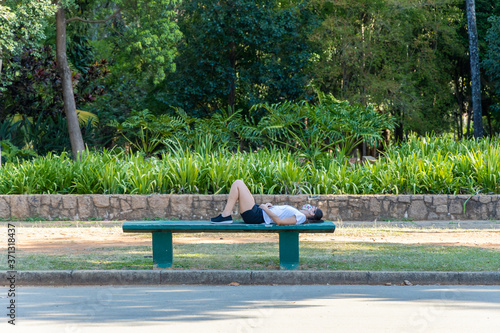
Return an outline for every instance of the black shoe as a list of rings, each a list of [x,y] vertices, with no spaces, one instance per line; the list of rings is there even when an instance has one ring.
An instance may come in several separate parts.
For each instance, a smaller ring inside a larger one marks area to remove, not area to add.
[[[222,224],[231,224],[233,220],[232,221],[232,216],[230,215],[226,217],[223,217],[222,214],[219,214],[217,217],[211,218],[211,223]]]

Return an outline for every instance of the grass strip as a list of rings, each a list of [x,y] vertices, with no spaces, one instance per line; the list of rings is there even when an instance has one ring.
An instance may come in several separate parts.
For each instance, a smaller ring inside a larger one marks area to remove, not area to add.
[[[500,271],[500,250],[468,246],[414,245],[391,243],[303,241],[300,246],[300,270],[359,270],[382,271]],[[279,268],[278,243],[260,242],[258,243],[226,244],[174,244],[174,269],[275,270]],[[105,247],[72,253],[68,252],[54,255],[30,253],[19,250],[17,260],[17,270],[65,270],[128,269],[137,270],[152,269],[151,246],[127,246],[125,247]],[[6,265],[3,261],[0,265],[0,270],[8,270]]]

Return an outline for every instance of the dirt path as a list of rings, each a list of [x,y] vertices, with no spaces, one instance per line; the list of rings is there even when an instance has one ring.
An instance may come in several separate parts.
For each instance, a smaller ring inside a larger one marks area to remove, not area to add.
[[[88,224],[58,225],[17,223],[16,230],[16,238],[17,248],[26,252],[57,254],[63,251],[74,253],[95,248],[112,247],[151,246],[151,234],[126,234],[122,232],[121,222],[103,224]],[[449,246],[471,246],[500,250],[500,229],[482,229],[478,230],[458,229],[372,228],[360,228],[338,227],[334,234],[300,234],[300,241],[366,242],[410,244],[431,244]],[[224,234],[198,233],[200,234],[174,234],[174,243],[178,244],[197,243],[221,243],[278,242],[278,234],[250,234],[246,233]],[[0,249],[6,249],[6,242],[0,242]],[[2,227],[7,223],[1,223]]]

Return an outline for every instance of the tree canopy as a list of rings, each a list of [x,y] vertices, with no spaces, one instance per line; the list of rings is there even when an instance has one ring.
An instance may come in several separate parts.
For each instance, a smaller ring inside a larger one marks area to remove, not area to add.
[[[395,127],[386,137],[403,141],[410,132],[452,134],[457,138],[470,137],[474,134],[473,117],[469,41],[465,0],[424,1],[420,0],[172,0],[62,0],[55,5],[52,0],[0,0],[0,120],[17,113],[32,117],[57,117],[68,103],[61,95],[61,82],[69,83],[75,103],[73,116],[77,109],[95,113],[101,121],[96,126],[100,144],[111,146],[116,142],[118,126],[107,126],[112,120],[120,124],[144,110],[158,118],[175,116],[181,109],[188,117],[216,119],[237,113],[252,129],[273,113],[263,105],[284,105],[296,103],[319,105],[322,94],[389,116],[395,119]],[[475,0],[481,77],[481,100],[485,134],[491,136],[500,132],[500,79],[498,59],[500,0]],[[67,67],[69,74],[64,80],[58,67],[64,57],[56,57],[56,10],[63,8],[66,27]],[[295,107],[286,111],[300,118]],[[243,138],[245,133],[236,133],[234,137]]]

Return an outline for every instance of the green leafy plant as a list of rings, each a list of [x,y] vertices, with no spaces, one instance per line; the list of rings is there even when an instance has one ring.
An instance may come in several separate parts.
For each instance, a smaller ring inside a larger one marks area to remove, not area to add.
[[[8,140],[0,140],[1,164],[8,162],[14,162],[18,160],[26,160],[37,156],[34,150],[30,149],[20,149]]]
[[[322,154],[334,151],[340,156],[345,157],[363,140],[372,145],[379,145],[382,141],[382,130],[393,128],[394,122],[388,115],[378,113],[370,106],[365,108],[359,105],[352,105],[346,101],[339,101],[331,95],[318,93],[318,104],[311,104],[304,101],[299,103],[285,102],[271,105],[267,104],[257,104],[250,110],[254,112],[261,108],[265,109],[267,113],[258,124],[258,128],[261,134],[267,137],[274,143],[288,148],[294,151],[300,152],[301,156],[316,164]]]
[[[325,154],[318,166],[304,159],[300,153],[277,147],[248,152],[226,150],[222,149],[211,152],[198,152],[184,148],[149,157],[139,152],[130,153],[120,149],[99,151],[88,151],[79,161],[74,161],[64,152],[59,155],[50,153],[45,156],[36,156],[29,160],[17,160],[6,163],[0,168],[0,194],[43,193],[84,194],[90,193],[121,194],[178,193],[227,194],[233,181],[241,178],[253,193],[262,194],[474,194],[500,194],[498,179],[500,179],[500,138],[486,139],[480,141],[468,140],[456,142],[445,138],[435,137],[418,138],[412,135],[407,143],[387,146],[383,155],[374,163],[352,163],[347,159],[340,160]]]

